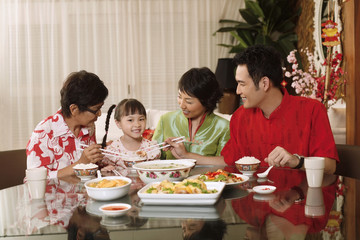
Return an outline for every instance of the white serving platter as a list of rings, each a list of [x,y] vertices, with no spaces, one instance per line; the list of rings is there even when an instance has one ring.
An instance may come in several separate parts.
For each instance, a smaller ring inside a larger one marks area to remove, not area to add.
[[[225,183],[227,187],[228,186],[232,186],[244,183],[248,181],[249,180],[249,176],[244,175],[235,173],[231,173],[237,177],[240,177],[244,180],[240,182],[230,183]],[[198,175],[194,175],[187,178],[189,179],[196,179],[201,175],[199,174]],[[207,182],[212,182],[210,181],[204,181]]]
[[[225,186],[225,183],[219,182],[207,182],[205,183],[208,189],[211,190],[216,189],[217,191],[216,193],[202,194],[152,194],[146,193],[147,189],[154,184],[158,184],[161,182],[154,182],[148,184],[138,191],[138,195],[144,205],[203,205],[214,205],[220,197],[223,190]]]

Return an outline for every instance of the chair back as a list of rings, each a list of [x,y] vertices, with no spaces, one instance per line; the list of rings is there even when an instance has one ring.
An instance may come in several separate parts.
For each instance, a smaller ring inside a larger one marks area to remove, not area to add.
[[[360,146],[352,145],[340,144],[336,145],[339,157],[340,162],[337,164],[337,168],[336,169],[335,174],[343,176],[348,177],[359,179],[360,179]]]
[[[0,152],[0,164],[1,168],[0,173],[0,189],[2,189],[17,185],[22,184],[25,176],[26,162],[26,151],[25,149],[22,149],[18,150],[4,151]]]

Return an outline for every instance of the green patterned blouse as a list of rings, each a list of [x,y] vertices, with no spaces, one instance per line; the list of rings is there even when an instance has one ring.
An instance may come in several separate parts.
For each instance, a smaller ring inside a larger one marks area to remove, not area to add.
[[[213,113],[211,113],[206,116],[204,121],[196,133],[191,143],[185,142],[186,151],[206,156],[220,156],[221,151],[229,139],[230,136],[229,131],[229,121]],[[156,128],[152,139],[157,141],[159,143],[170,137],[176,137],[185,136],[186,140],[190,140],[188,119],[183,114],[181,110],[170,112],[162,115]],[[176,159],[170,151],[164,152],[163,150],[161,158],[164,159]]]

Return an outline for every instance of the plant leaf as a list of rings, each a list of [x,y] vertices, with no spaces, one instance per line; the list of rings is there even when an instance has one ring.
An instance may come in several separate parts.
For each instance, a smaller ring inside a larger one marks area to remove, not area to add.
[[[297,42],[298,40],[298,38],[296,34],[292,33],[287,33],[289,34],[283,34],[279,37],[278,41],[283,40],[293,42]]]
[[[237,31],[237,34],[246,42],[248,46],[250,46],[254,44],[254,37],[252,33],[254,31],[248,30],[239,30],[241,31]]]
[[[279,24],[274,26],[274,30],[276,30],[282,32],[287,32],[294,29],[295,28],[295,24],[292,21],[288,20],[287,21],[283,21],[283,22]]]
[[[248,8],[253,14],[259,18],[260,18],[264,19],[265,15],[264,17],[264,13],[263,11],[257,2],[250,0],[245,0],[245,5],[247,10]]]
[[[238,53],[243,51],[247,48],[242,47],[239,45],[235,46],[228,52],[231,53]]]
[[[238,29],[237,27],[221,27],[223,28],[219,28],[216,32],[229,32],[234,31]]]
[[[252,12],[247,9],[241,9],[239,10],[241,15],[245,21],[252,25],[255,24],[260,23],[260,21],[259,21],[257,16],[252,13]]]
[[[234,23],[238,24],[242,22],[239,21],[226,19],[223,19],[219,20],[219,23]]]
[[[254,32],[258,32],[261,31],[262,27],[262,26],[259,22],[259,24],[252,25],[245,23],[241,24],[235,26],[236,30],[236,31],[249,30]]]
[[[248,47],[247,43],[238,35],[237,34],[236,32],[231,32],[231,34],[235,39],[239,41],[239,45],[242,47]]]

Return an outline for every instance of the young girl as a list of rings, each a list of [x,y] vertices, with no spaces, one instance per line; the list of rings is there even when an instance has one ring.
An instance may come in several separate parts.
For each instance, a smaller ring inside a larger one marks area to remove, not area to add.
[[[138,151],[144,149],[156,144],[157,143],[143,138],[142,135],[146,127],[146,111],[142,103],[135,99],[124,99],[117,105],[112,105],[108,110],[105,129],[106,133],[103,138],[102,147],[110,151],[122,153],[120,154],[124,156],[118,157],[106,156],[101,162],[102,171],[110,171],[114,169],[120,170],[126,168],[123,162],[124,158],[132,159],[144,156],[149,160],[159,159],[160,155],[160,150],[155,150],[150,152]],[[118,139],[113,141],[110,145],[106,146],[106,140],[109,126],[109,122],[112,111],[115,107],[115,113],[114,117],[116,125],[123,131],[123,135]]]

